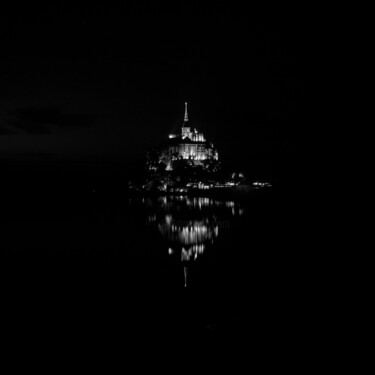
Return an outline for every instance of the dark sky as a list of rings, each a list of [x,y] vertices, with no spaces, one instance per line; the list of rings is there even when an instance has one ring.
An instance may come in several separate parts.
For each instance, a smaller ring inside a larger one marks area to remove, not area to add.
[[[245,163],[253,158],[268,159],[294,152],[299,129],[305,120],[307,106],[307,89],[304,80],[308,60],[309,38],[309,9],[272,8],[259,10],[252,5],[234,6],[233,2],[215,1],[176,1],[168,5],[164,2],[129,1],[121,5],[97,4],[87,1],[78,5],[67,5],[67,2],[54,1],[47,6],[16,4],[0,9],[0,160],[105,160],[130,161],[140,159],[147,148],[162,141],[173,128],[183,120],[184,101],[189,101],[190,119],[219,147],[219,155],[231,162],[240,158]]]

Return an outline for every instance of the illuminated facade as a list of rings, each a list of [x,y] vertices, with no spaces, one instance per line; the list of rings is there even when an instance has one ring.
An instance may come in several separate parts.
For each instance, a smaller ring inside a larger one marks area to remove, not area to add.
[[[163,148],[162,154],[163,158],[166,162],[167,170],[172,170],[172,163],[174,160],[183,159],[191,160],[194,164],[198,165],[202,164],[204,160],[218,160],[218,153],[212,143],[207,142],[203,134],[196,129],[191,128],[189,123],[187,107],[187,103],[185,101],[185,110],[184,121],[181,130],[181,134],[169,134],[169,140]]]

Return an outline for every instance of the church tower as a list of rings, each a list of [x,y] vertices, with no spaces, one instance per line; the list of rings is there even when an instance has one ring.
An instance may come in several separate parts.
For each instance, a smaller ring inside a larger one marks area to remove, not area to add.
[[[182,128],[182,133],[181,131],[182,139],[183,139],[187,137],[191,139],[191,133],[189,124],[188,115],[187,102],[185,102],[185,109],[184,122]]]
[[[187,102],[185,102],[185,111],[184,120],[184,124],[188,122],[188,115],[187,106]]]

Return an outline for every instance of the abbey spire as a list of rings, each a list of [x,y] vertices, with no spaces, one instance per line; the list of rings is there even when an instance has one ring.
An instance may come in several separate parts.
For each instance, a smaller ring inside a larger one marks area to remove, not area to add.
[[[185,123],[188,122],[188,113],[187,106],[187,102],[185,102],[185,110],[184,121]]]

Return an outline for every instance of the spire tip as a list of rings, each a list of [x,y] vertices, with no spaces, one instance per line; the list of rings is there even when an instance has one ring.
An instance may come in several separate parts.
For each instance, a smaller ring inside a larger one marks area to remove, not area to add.
[[[185,102],[185,112],[184,121],[187,122],[188,120],[188,115],[187,106],[187,102]]]

